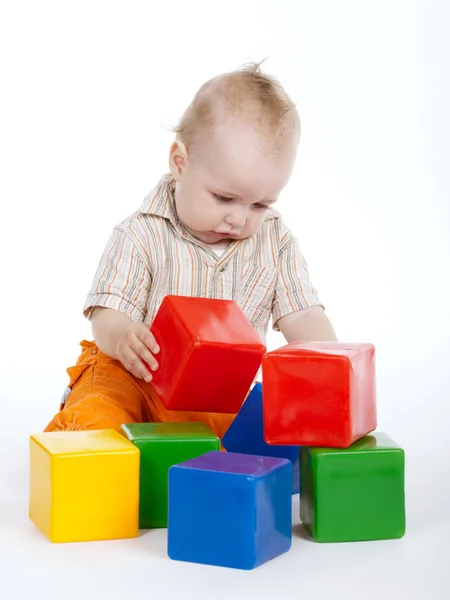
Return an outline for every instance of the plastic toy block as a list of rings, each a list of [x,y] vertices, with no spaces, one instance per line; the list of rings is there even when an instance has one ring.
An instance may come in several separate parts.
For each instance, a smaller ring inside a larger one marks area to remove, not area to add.
[[[270,444],[296,444],[300,446],[311,446],[344,448],[376,429],[375,348],[370,344],[346,344],[335,342],[318,342],[306,343],[294,342],[265,355],[262,362],[264,403],[263,408],[265,441]]]
[[[356,442],[347,449],[315,448],[301,448],[301,471],[302,485],[300,509],[300,517],[305,527],[317,542],[343,542],[401,538],[405,532],[404,461],[404,451],[393,442],[387,435],[377,432]]]
[[[115,539],[136,537],[138,533],[139,485],[139,450],[116,431],[110,430],[92,431],[70,431],[42,433],[30,436],[30,489],[29,516],[39,530],[53,542],[71,542]]]
[[[292,494],[299,494],[301,491],[300,470],[300,459],[299,456],[293,464],[293,485]]]
[[[140,490],[139,513],[139,525],[140,529],[167,527],[168,495],[168,471],[170,466],[185,461],[213,450],[220,450],[220,439],[204,423],[189,423],[175,422],[173,423],[134,423],[121,426],[122,432],[140,450]]]
[[[225,449],[230,452],[285,458],[290,460],[295,466],[293,469],[293,485],[292,494],[299,493],[300,482],[299,479],[299,446],[283,446],[269,445],[264,441],[263,420],[263,411],[262,384],[258,383],[253,388],[235,418],[222,438],[222,444]]]
[[[292,478],[292,463],[286,459],[215,451],[170,468],[169,479],[168,554],[172,559],[197,563],[244,569],[251,569],[289,550],[291,545],[292,525],[291,502]]]
[[[174,296],[165,296],[152,325],[151,330],[161,349],[158,355],[159,369],[153,373],[152,386],[167,409],[182,411],[201,411],[223,413],[236,413],[242,404],[260,366],[265,347],[236,302],[228,300]]]

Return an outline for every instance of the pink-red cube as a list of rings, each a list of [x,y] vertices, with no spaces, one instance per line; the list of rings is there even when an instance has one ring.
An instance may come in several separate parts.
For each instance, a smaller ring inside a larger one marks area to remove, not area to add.
[[[375,350],[373,344],[347,344],[335,342],[319,342],[307,343],[295,342],[266,354],[262,359],[264,432],[265,442],[272,444],[345,448],[375,429],[377,424],[375,370]]]
[[[247,394],[260,365],[266,348],[238,305],[235,301],[181,296],[165,296],[150,329],[161,349],[157,357],[159,369],[153,373],[153,387],[167,409],[181,411],[198,411],[224,413],[237,413]]]

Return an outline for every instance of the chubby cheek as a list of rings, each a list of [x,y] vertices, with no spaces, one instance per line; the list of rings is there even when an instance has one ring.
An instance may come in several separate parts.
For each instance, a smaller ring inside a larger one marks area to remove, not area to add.
[[[247,221],[245,229],[247,235],[251,235],[258,231],[265,219],[266,211],[262,211],[257,213],[252,214]]]
[[[223,220],[220,209],[218,211],[217,207],[212,206],[208,203],[198,203],[195,208],[193,216],[201,228],[208,229],[214,228],[218,226]]]
[[[202,202],[199,198],[196,202],[188,203],[184,206],[184,210],[180,212],[180,219],[193,229],[200,231],[205,230],[214,229],[221,221],[221,217],[220,210],[211,206],[206,202]]]

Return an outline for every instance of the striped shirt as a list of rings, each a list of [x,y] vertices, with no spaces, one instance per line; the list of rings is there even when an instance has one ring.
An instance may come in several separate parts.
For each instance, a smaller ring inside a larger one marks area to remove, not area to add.
[[[133,320],[151,324],[165,295],[180,295],[234,300],[241,308],[251,324],[264,342],[271,317],[275,331],[279,331],[277,322],[281,317],[310,306],[322,305],[309,277],[307,265],[294,236],[284,223],[279,213],[273,209],[269,210],[259,230],[247,239],[232,241],[219,257],[212,248],[191,236],[178,219],[174,201],[175,182],[171,175],[165,174],[137,211],[114,228],[102,256],[84,307],[84,314],[89,320],[94,307],[99,306],[119,310]]]

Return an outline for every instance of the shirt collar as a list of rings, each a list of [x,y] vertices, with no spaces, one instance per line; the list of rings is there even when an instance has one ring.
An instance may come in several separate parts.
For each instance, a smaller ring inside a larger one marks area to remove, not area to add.
[[[179,222],[175,207],[174,194],[176,183],[171,174],[165,174],[160,180],[153,190],[146,196],[140,209],[140,213],[144,213],[159,216],[169,220],[175,225],[179,225]]]

